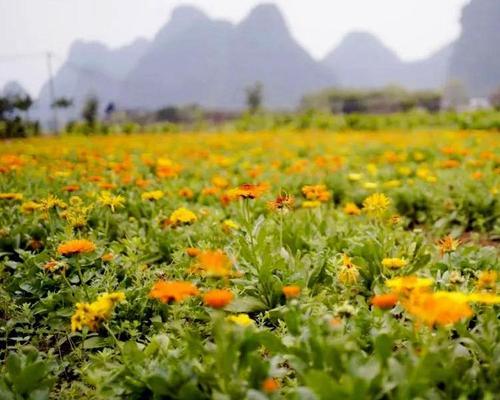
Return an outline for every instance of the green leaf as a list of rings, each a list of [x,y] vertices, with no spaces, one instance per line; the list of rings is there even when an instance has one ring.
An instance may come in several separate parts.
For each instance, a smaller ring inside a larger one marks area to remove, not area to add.
[[[238,298],[228,305],[225,309],[230,312],[237,313],[246,313],[262,311],[266,310],[267,306],[262,302],[258,299],[253,297],[247,296],[249,297],[244,297]]]

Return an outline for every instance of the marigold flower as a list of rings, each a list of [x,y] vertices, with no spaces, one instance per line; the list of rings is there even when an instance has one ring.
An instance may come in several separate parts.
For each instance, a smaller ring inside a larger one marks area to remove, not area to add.
[[[214,289],[216,290],[211,290],[207,292],[203,295],[203,300],[204,304],[210,307],[218,309],[222,308],[229,304],[233,300],[234,296],[232,292],[228,290],[222,289]]]
[[[359,279],[359,271],[357,265],[353,264],[351,258],[345,254],[342,254],[342,264],[340,267],[338,274],[338,278],[341,283],[345,285],[352,285],[357,283]]]
[[[302,207],[305,208],[316,208],[320,206],[321,204],[321,202],[319,201],[303,201],[302,203]]]
[[[233,230],[236,230],[240,228],[239,224],[230,219],[228,219],[222,222],[222,227],[225,232],[229,232]]]
[[[300,294],[301,290],[300,286],[296,285],[289,285],[283,287],[282,290],[283,293],[287,299],[298,297]]]
[[[395,306],[398,300],[398,296],[394,293],[389,293],[385,294],[382,294],[373,296],[370,301],[371,304],[376,307],[384,310],[392,308]]]
[[[141,199],[147,201],[155,201],[160,199],[164,196],[164,192],[163,192],[159,190],[157,190],[153,191],[143,192],[141,195]]]
[[[77,303],[77,308],[71,319],[71,328],[73,332],[81,330],[86,326],[92,331],[96,331],[99,327],[100,323],[110,318],[112,310],[113,310],[116,304],[125,300],[125,294],[122,292],[106,293],[99,296],[97,300],[92,303]]]
[[[111,253],[107,253],[105,254],[101,257],[102,262],[103,261],[108,262],[113,260],[114,259],[114,255]]]
[[[77,240],[72,240],[65,242],[58,246],[57,250],[59,254],[64,255],[71,255],[85,253],[93,252],[96,248],[95,244],[89,240],[83,239],[75,239]]]
[[[496,295],[492,293],[472,293],[468,295],[468,301],[491,305],[494,304],[500,304],[500,296]]]
[[[250,326],[254,324],[254,320],[253,320],[246,314],[241,314],[229,316],[225,319],[236,324],[240,326],[245,327]]]
[[[293,196],[286,194],[282,194],[278,196],[277,195],[276,199],[267,203],[268,208],[272,210],[289,210],[293,209],[294,204],[294,200]]]
[[[200,252],[197,256],[197,261],[193,268],[193,272],[199,272],[203,274],[208,276],[219,277],[225,277],[231,274],[232,270],[232,264],[228,256],[221,250],[207,250]]]
[[[189,297],[198,295],[198,290],[195,285],[190,282],[180,281],[167,281],[161,280],[156,282],[148,295],[152,298],[157,299],[164,303],[176,302],[180,302],[184,300]]]
[[[496,287],[497,277],[497,272],[495,271],[481,271],[477,279],[477,287],[481,289],[482,288],[488,288],[492,289]]]
[[[21,207],[21,212],[25,213],[25,214],[33,212],[42,207],[41,204],[37,203],[33,201],[29,201],[22,203],[20,209]]]
[[[198,256],[201,252],[201,250],[197,248],[191,247],[185,249],[186,253],[189,257],[194,257]]]
[[[453,239],[450,235],[448,235],[438,241],[438,245],[440,252],[440,253],[442,257],[445,253],[449,253],[455,251],[461,243],[461,242],[462,241]]]
[[[388,208],[390,204],[390,199],[384,194],[379,193],[375,193],[367,197],[363,202],[363,211],[370,215],[377,216],[381,216]]]
[[[279,390],[280,386],[280,385],[279,381],[275,378],[267,377],[262,383],[262,391],[269,394],[273,393]]]
[[[64,191],[71,193],[80,190],[80,185],[74,184],[70,184],[72,185],[67,185],[63,187],[63,191]]]
[[[184,187],[186,188],[181,188],[178,193],[179,195],[180,196],[187,199],[192,199],[194,195],[194,193],[190,188]]]
[[[346,203],[343,209],[344,213],[345,213],[348,215],[359,215],[361,214],[361,210],[356,204],[352,202],[347,202],[349,203]]]
[[[0,193],[0,200],[22,200],[23,198],[23,194],[19,193],[7,192],[9,193]]]
[[[414,290],[425,290],[432,286],[433,282],[432,278],[422,278],[415,276],[404,276],[400,277],[396,277],[385,281],[385,285],[391,289],[397,294],[407,294]]]
[[[462,319],[469,318],[474,314],[468,303],[468,297],[462,293],[458,292],[445,292],[441,291],[433,293],[431,292],[413,291],[407,300],[403,301],[403,307],[419,321],[431,327],[435,325],[445,326],[454,324]]]
[[[320,184],[318,185],[307,185],[302,188],[302,192],[307,200],[312,201],[327,202],[331,197],[331,193],[327,189],[326,185]]]
[[[385,258],[382,260],[382,264],[385,268],[394,269],[398,269],[403,267],[407,265],[409,263],[405,260],[400,258]]]
[[[269,185],[263,184],[252,184],[246,183],[241,185],[236,188],[232,189],[227,192],[230,198],[236,199],[237,198],[250,199],[254,199],[260,197],[267,189]]]
[[[116,208],[120,208],[124,206],[125,200],[124,196],[119,195],[117,196],[113,195],[108,191],[103,191],[98,195],[97,200],[102,205],[110,207],[111,211],[114,212]]]
[[[197,220],[197,216],[191,211],[186,208],[182,207],[173,212],[170,216],[169,220],[171,224],[175,225],[179,225],[190,224],[196,221]]]

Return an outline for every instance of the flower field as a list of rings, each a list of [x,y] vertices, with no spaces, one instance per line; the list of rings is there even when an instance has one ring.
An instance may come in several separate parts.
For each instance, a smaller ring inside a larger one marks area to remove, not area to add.
[[[498,132],[454,132],[410,133],[385,131],[369,133],[294,132],[163,134],[118,136],[39,138],[0,143],[0,399],[278,399],[496,399],[500,391],[500,339],[498,279],[500,156]]]

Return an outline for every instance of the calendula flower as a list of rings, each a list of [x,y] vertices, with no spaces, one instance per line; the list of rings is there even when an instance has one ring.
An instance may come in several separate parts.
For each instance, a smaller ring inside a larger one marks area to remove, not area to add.
[[[22,200],[23,198],[23,194],[19,193],[8,192],[6,193],[0,193],[0,200]]]
[[[345,254],[342,254],[342,264],[339,269],[338,274],[338,278],[341,283],[345,285],[352,285],[357,283],[359,279],[359,271],[357,266],[353,264],[351,258]]]
[[[107,191],[103,191],[98,195],[97,200],[102,205],[110,207],[111,211],[114,213],[115,209],[123,207],[125,202],[125,198],[124,197],[120,195],[116,196],[111,194],[111,192]]]
[[[45,271],[54,272],[58,270],[65,270],[67,266],[67,264],[66,263],[61,261],[51,260],[43,265],[43,268]]]
[[[363,202],[363,211],[370,215],[376,216],[380,216],[385,213],[388,208],[390,204],[390,199],[386,195],[379,193],[375,193],[367,197]]]
[[[203,295],[203,300],[204,304],[210,307],[217,309],[223,308],[229,304],[233,300],[234,296],[232,292],[228,290],[222,289],[217,289],[215,290],[211,290],[207,292]]]
[[[70,184],[72,185],[67,185],[63,187],[63,191],[64,191],[71,193],[80,190],[80,186],[76,184]]]
[[[346,203],[343,209],[344,213],[345,213],[348,215],[359,215],[361,214],[361,210],[356,204],[352,202],[347,202],[349,203]]]
[[[114,255],[111,253],[107,253],[103,255],[102,254],[101,259],[102,261],[107,262],[112,261],[114,259]]]
[[[149,294],[150,298],[157,299],[164,303],[176,302],[180,302],[184,300],[189,297],[198,295],[198,290],[194,284],[190,282],[182,281],[167,281],[161,280],[156,282]]]
[[[188,199],[192,199],[194,195],[194,193],[190,188],[184,187],[186,188],[181,188],[178,193],[180,197],[182,197]]]
[[[185,249],[186,253],[189,257],[194,257],[198,256],[201,252],[201,250],[197,248],[191,247],[189,247]]]
[[[197,220],[197,216],[191,211],[186,208],[182,207],[172,212],[172,213],[169,218],[169,222],[173,225],[177,226],[178,225],[187,225],[192,223],[196,221]]]
[[[382,264],[385,268],[394,269],[399,269],[404,267],[409,263],[405,260],[400,258],[385,258],[382,260]]]
[[[254,199],[260,197],[267,189],[269,185],[263,184],[251,184],[247,183],[241,185],[236,188],[229,190],[227,193],[229,197],[234,199],[238,198],[249,199]]]
[[[82,327],[87,327],[92,331],[96,331],[101,323],[109,319],[116,304],[125,300],[125,294],[122,292],[106,293],[99,296],[97,300],[92,303],[77,303],[75,312],[71,318],[71,328],[73,332],[84,329]]]
[[[230,219],[229,219],[222,221],[222,227],[225,232],[229,232],[233,230],[236,230],[240,228],[239,224]]]
[[[42,207],[41,204],[37,203],[33,201],[28,201],[23,203],[22,203],[20,207],[21,208],[21,212],[27,214],[27,213],[31,213],[37,210]]]
[[[472,293],[468,295],[468,301],[477,303],[488,304],[486,305],[500,304],[500,296],[496,295],[492,293],[486,293],[483,292],[479,293]]]
[[[382,294],[373,296],[370,301],[370,302],[373,306],[384,310],[392,308],[397,304],[399,297],[394,293],[388,293],[386,294]]]
[[[458,247],[461,243],[460,240],[457,240],[453,239],[450,235],[448,235],[438,241],[438,245],[440,252],[441,256],[442,256],[447,253],[454,252]]]
[[[228,256],[221,250],[208,250],[200,252],[197,256],[197,261],[191,270],[194,272],[200,273],[207,276],[218,277],[225,277],[231,275],[232,271],[232,264]]]
[[[153,191],[143,192],[141,195],[141,199],[147,201],[155,201],[161,199],[163,196],[164,198],[164,192],[163,192],[159,190],[157,190]]]
[[[415,276],[403,276],[401,277],[396,277],[385,281],[385,285],[389,288],[393,290],[396,294],[407,294],[414,290],[425,290],[434,284],[432,278],[422,278]]]
[[[67,256],[70,255],[93,252],[96,248],[95,244],[89,240],[83,239],[77,239],[75,240],[71,240],[63,243],[59,245],[57,251],[59,254]]]
[[[478,288],[483,289],[483,288],[488,289],[493,289],[496,287],[497,277],[497,272],[495,271],[481,271],[477,279],[477,280],[476,284]]]
[[[305,197],[308,201],[314,201],[325,202],[329,201],[331,197],[331,193],[327,189],[326,185],[320,184],[318,185],[307,185],[302,188],[302,192]]]
[[[280,195],[276,197],[276,199],[267,203],[268,208],[272,210],[289,210],[293,209],[294,203],[294,197],[285,193]]]
[[[403,302],[404,308],[420,322],[425,324],[431,327],[435,325],[445,326],[454,324],[463,319],[469,318],[474,314],[468,303],[468,296],[459,292],[448,292],[440,291],[435,293],[423,291],[412,291],[408,299]]]
[[[295,298],[299,296],[301,292],[301,290],[300,286],[296,285],[288,285],[283,287],[282,286],[282,291],[286,298],[288,299]]]
[[[272,378],[270,377],[265,379],[262,383],[261,387],[263,392],[270,394],[271,394],[279,390],[280,386],[279,382],[276,378]]]
[[[254,321],[246,314],[241,314],[229,316],[225,319],[236,324],[243,327],[247,327],[253,325],[254,325]]]

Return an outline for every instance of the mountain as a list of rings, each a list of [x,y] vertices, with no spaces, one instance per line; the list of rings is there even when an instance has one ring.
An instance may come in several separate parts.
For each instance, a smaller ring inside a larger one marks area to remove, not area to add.
[[[95,95],[103,102],[115,101],[126,76],[138,60],[145,52],[149,44],[145,39],[139,39],[128,45],[115,49],[111,49],[98,42],[91,42],[77,41],[71,46],[67,60],[57,72],[53,80],[56,98],[64,97],[73,99],[73,108],[65,112],[64,120],[78,116],[83,104],[88,96]],[[43,85],[36,104],[36,115],[42,119],[52,116],[52,112],[50,108],[51,100],[49,81]]]
[[[1,96],[10,97],[14,97],[21,96],[23,97],[30,94],[27,91],[19,82],[15,81],[8,81],[4,86],[2,90],[0,90],[0,94]]]
[[[486,96],[500,86],[500,53],[499,49],[500,37],[500,0],[472,0],[463,8],[461,19],[462,30],[454,49],[451,59],[449,70],[449,78],[461,81],[470,95],[475,96]]]
[[[125,88],[120,96],[129,107],[157,108],[169,104],[197,103],[205,107],[233,109],[243,108],[245,101],[245,88],[259,81],[263,84],[266,107],[283,108],[296,106],[304,93],[334,84],[335,80],[332,73],[315,61],[292,37],[281,14],[275,5],[266,4],[258,6],[237,26],[225,21],[212,20],[199,11],[190,7],[182,7],[175,10],[169,22],[156,36],[146,53],[127,77]]]
[[[346,35],[338,46],[325,57],[322,63],[332,71],[338,79],[340,84],[345,87],[362,88],[375,88],[394,84],[398,84],[411,89],[426,89],[439,87],[443,85],[446,79],[446,74],[452,46],[448,45],[426,59],[412,62],[403,62],[393,51],[388,48],[375,36],[366,32],[353,32]]]

